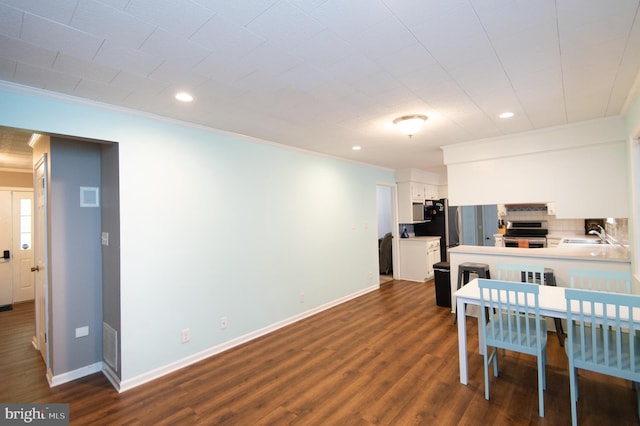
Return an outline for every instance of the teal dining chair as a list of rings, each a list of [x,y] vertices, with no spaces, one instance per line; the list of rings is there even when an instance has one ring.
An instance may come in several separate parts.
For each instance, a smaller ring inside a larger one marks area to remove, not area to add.
[[[501,280],[521,282],[543,285],[556,285],[554,274],[552,269],[546,269],[542,266],[537,265],[523,264],[499,263],[497,265],[498,279]],[[554,323],[559,343],[563,347],[565,338],[564,329],[561,319],[554,317]]]
[[[631,276],[630,272],[622,271],[612,271],[574,268],[569,271],[570,275],[570,287],[573,288],[604,291],[619,293],[631,294]]]
[[[636,384],[640,381],[640,340],[636,332],[640,326],[640,295],[566,288],[565,293],[567,312],[568,335],[565,347],[569,362],[569,371],[572,425],[577,426],[578,376],[578,368],[629,380]],[[640,420],[640,392],[637,392],[638,416]]]
[[[545,285],[545,280],[544,267],[536,265],[516,264],[502,263],[498,263],[497,266],[499,280],[531,283],[535,283]]]
[[[537,357],[539,416],[544,418],[544,390],[546,386],[546,376],[545,372],[547,339],[546,321],[540,317],[539,308],[539,285],[526,283],[485,279],[478,279],[478,286],[480,290],[481,324],[485,324],[483,344],[484,362],[485,398],[489,400],[489,365],[493,363],[494,376],[498,377],[498,358],[496,352],[497,348],[529,354]],[[493,348],[489,354],[488,347]]]

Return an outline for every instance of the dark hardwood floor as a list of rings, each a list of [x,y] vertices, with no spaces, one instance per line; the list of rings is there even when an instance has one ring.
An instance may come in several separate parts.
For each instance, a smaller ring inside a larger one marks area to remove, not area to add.
[[[42,361],[31,343],[34,325],[32,303],[17,305],[13,311],[0,312],[0,401],[6,403],[69,403],[72,425],[258,425],[300,424],[305,425],[480,425],[570,425],[569,384],[566,357],[554,333],[549,335],[545,418],[538,418],[536,358],[511,352],[500,358],[500,377],[491,379],[491,401],[484,400],[482,357],[477,354],[477,324],[475,318],[468,318],[470,354],[468,386],[460,385],[458,373],[457,332],[449,309],[436,306],[432,282],[423,284],[392,280],[373,292],[258,339],[118,395],[101,372],[54,388],[48,388]],[[579,381],[580,396],[579,417],[581,425],[638,424],[635,392],[628,382],[581,371]]]

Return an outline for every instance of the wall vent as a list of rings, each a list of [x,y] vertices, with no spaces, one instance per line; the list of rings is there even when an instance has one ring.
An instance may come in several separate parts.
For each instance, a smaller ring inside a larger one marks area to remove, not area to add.
[[[113,370],[117,372],[117,331],[108,324],[103,321],[103,359]]]
[[[99,196],[99,187],[80,187],[80,207],[100,207]]]

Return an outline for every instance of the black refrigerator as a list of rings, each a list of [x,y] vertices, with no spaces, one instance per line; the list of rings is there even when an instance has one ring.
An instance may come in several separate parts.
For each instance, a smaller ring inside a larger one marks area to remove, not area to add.
[[[449,262],[448,249],[460,245],[461,233],[461,219],[459,207],[449,207],[447,198],[438,200],[427,200],[425,203],[425,222],[414,224],[414,228],[415,236],[440,236],[441,260]]]

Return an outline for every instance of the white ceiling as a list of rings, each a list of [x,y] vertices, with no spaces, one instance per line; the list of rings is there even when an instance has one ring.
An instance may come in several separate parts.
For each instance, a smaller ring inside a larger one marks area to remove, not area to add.
[[[432,171],[442,167],[442,145],[621,114],[637,80],[640,64],[640,0],[125,0],[0,0],[0,80],[121,106],[342,157],[393,168],[413,167]],[[392,127],[393,118],[416,112],[430,116],[422,131],[410,140]],[[177,90],[189,90],[196,98],[192,104],[180,104],[172,98]],[[517,114],[511,120],[498,119],[498,113],[509,110]],[[353,145],[363,146],[360,152],[351,151]]]

